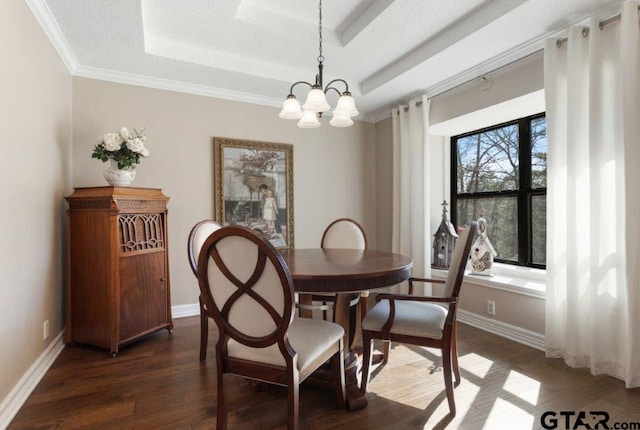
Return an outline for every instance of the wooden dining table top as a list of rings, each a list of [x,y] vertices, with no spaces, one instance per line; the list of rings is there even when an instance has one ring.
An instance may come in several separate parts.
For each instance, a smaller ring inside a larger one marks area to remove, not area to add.
[[[293,279],[296,292],[306,293],[321,292],[330,292],[334,293],[362,291],[394,285],[409,278],[413,264],[409,257],[399,254],[389,252],[372,250],[342,249],[333,248],[329,249],[318,248],[302,249],[282,249],[281,254],[288,266]]]

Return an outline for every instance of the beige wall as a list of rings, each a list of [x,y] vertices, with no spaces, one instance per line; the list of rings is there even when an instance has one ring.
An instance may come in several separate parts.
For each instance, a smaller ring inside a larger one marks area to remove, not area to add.
[[[436,124],[532,93],[544,89],[543,55],[536,55],[489,75],[491,87],[483,90],[482,83],[478,81],[436,98],[432,101],[430,114],[431,124]],[[476,314],[538,333],[544,334],[545,315],[543,299],[467,283],[462,291],[460,308]],[[496,316],[491,316],[486,313],[486,304],[488,300],[494,301],[496,305]],[[447,138],[444,142],[445,152],[449,151]]]
[[[504,290],[482,286],[475,284],[464,284],[460,298],[460,308],[473,313],[531,331],[541,334],[545,333],[545,301],[541,298],[528,296]],[[487,300],[495,302],[495,306],[496,316],[491,316],[486,313]]]
[[[0,356],[0,404],[63,327],[63,301],[65,209],[63,198],[71,189],[71,78],[42,29],[24,1],[1,1],[0,6],[0,48],[3,58],[0,74],[0,140],[2,148],[2,167],[0,171],[0,229],[2,238],[0,248],[0,342],[2,349]],[[51,337],[43,341],[43,323],[49,319]]]
[[[375,124],[375,141],[376,155],[375,166],[377,182],[376,183],[376,201],[377,223],[376,227],[377,237],[377,250],[391,251],[392,247],[392,236],[391,225],[393,210],[392,185],[393,171],[392,159],[393,157],[393,150],[392,119],[389,117]]]
[[[434,125],[467,114],[528,94],[544,89],[543,55],[539,53],[493,73],[487,74],[490,84],[490,88],[486,88],[486,84],[480,80],[476,80],[449,92],[433,98],[430,107],[430,124]]]
[[[196,304],[198,295],[197,284],[189,267],[186,251],[186,242],[190,230],[197,221],[213,217],[213,136],[294,144],[294,205],[295,245],[299,248],[318,246],[324,229],[331,220],[343,216],[352,217],[362,223],[374,248],[376,243],[376,194],[374,125],[357,121],[353,127],[340,129],[329,126],[325,121],[320,129],[299,129],[294,122],[280,119],[276,108],[82,78],[73,78],[73,156],[74,174],[73,185],[77,187],[107,185],[101,173],[108,166],[90,157],[98,135],[126,126],[132,128],[147,128],[148,136],[145,144],[152,154],[138,166],[134,186],[160,188],[170,197],[169,208],[170,273],[173,305]]]
[[[491,87],[487,89],[481,89],[481,82],[477,81],[432,99],[429,118],[431,126],[528,94],[538,91],[544,88],[542,55],[536,55],[490,75]],[[460,308],[476,314],[538,333],[544,333],[544,300],[492,288],[467,284],[462,291]],[[392,223],[392,212],[390,208],[392,200],[392,129],[392,122],[390,118],[386,118],[376,124],[376,143],[377,153],[376,166],[378,174],[378,184],[378,242],[381,249],[391,250],[391,236],[388,228]],[[431,238],[441,219],[441,207],[442,195],[449,201],[449,140],[447,136],[430,136],[429,140],[428,157],[430,161],[431,215]],[[496,316],[486,315],[486,300],[496,301]]]
[[[0,357],[0,404],[63,327],[66,206],[63,199],[74,187],[106,185],[101,173],[107,166],[90,157],[98,135],[124,127],[147,128],[150,157],[139,166],[134,186],[162,188],[171,199],[169,206],[170,263],[173,306],[197,303],[197,288],[186,258],[186,238],[193,224],[213,215],[213,166],[212,137],[217,136],[294,144],[294,200],[296,247],[317,247],[324,227],[336,217],[349,216],[363,223],[373,249],[391,249],[391,119],[374,124],[358,122],[350,129],[335,129],[327,125],[315,130],[302,130],[278,118],[276,108],[81,78],[71,78],[48,39],[23,1],[0,2],[0,47],[6,60],[0,70],[0,119],[4,161],[0,176],[0,227],[2,234],[0,288],[1,341],[6,347]],[[435,99],[431,107],[431,123],[443,121],[542,87],[540,61],[530,61],[514,73],[501,72],[494,78],[492,89],[480,92],[472,85]],[[479,306],[491,296],[498,308],[510,311],[495,318],[539,332],[543,329],[542,302],[480,287],[471,287],[461,307],[481,314]],[[42,341],[43,321],[49,320],[51,337]],[[433,145],[445,145],[439,139]]]

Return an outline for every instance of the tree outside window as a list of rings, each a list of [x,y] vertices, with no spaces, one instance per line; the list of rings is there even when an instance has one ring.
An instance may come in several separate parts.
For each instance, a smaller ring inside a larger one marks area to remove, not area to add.
[[[547,152],[546,121],[544,113],[458,136],[452,137],[452,183],[456,185],[452,189],[452,221],[461,228],[482,216],[487,220],[489,237],[498,253],[496,261],[535,267],[544,267],[546,263],[546,159]]]

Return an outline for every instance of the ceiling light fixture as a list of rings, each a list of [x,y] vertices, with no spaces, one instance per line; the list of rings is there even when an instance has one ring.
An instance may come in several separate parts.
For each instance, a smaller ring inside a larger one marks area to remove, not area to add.
[[[339,94],[338,103],[332,113],[332,118],[329,123],[336,127],[350,127],[353,123],[352,118],[359,114],[355,106],[355,102],[349,91],[348,83],[343,79],[334,79],[323,88],[323,64],[324,58],[322,48],[322,0],[319,0],[319,40],[318,73],[315,79],[315,85],[304,81],[295,82],[291,87],[279,116],[284,119],[299,119],[297,126],[303,128],[318,128],[321,124],[319,120],[323,112],[327,111],[332,107],[327,103],[326,95],[331,89]],[[311,88],[307,96],[306,102],[301,107],[292,90],[299,84],[307,85]],[[345,91],[341,92],[332,85],[339,82],[344,83]]]

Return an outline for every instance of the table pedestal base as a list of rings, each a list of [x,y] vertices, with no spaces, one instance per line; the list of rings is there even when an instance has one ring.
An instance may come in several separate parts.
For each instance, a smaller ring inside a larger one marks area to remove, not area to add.
[[[362,355],[352,350],[345,358],[345,365],[344,363],[345,372],[346,410],[351,411],[362,409],[367,406],[367,400],[365,395],[360,391],[360,387],[358,375],[362,366]],[[304,383],[320,385],[328,389],[333,388],[334,380],[333,372],[329,364],[320,368],[309,377]]]
[[[358,375],[362,368],[362,353],[356,349],[352,349],[349,353],[345,360],[345,384],[347,409],[350,411],[360,410],[366,407],[368,403],[366,396],[360,389],[360,385]]]

